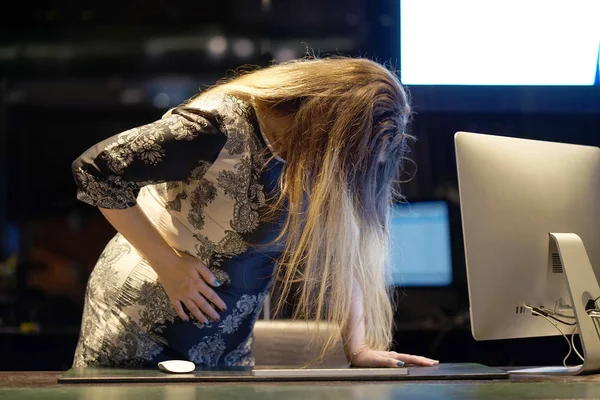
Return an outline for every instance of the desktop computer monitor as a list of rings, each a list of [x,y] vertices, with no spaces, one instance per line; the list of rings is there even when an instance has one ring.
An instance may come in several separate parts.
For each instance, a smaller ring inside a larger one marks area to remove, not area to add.
[[[600,274],[600,149],[595,147],[529,140],[463,132],[457,132],[455,139],[468,284],[472,334],[476,340],[503,339],[559,335],[557,328],[531,310],[566,315],[578,327],[586,356],[585,367],[566,371],[576,373],[600,370],[600,341],[598,337],[598,319],[590,318],[589,308],[597,308],[593,300],[600,296],[597,279]],[[575,326],[554,322],[566,334],[570,334]]]
[[[392,208],[390,222],[390,255],[391,285],[406,288],[442,288],[451,286],[453,279],[453,273],[449,208],[447,202],[443,200],[432,200],[430,201],[413,201],[395,204]]]

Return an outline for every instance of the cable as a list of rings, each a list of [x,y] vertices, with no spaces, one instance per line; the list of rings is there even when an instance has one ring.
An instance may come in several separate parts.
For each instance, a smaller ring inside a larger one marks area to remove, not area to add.
[[[570,319],[574,319],[577,318],[573,315],[568,315],[560,313],[556,311],[556,305],[560,299],[559,299],[555,305],[553,310],[550,310],[550,309],[543,306],[537,307],[540,309],[550,315],[559,317],[564,318]]]
[[[592,309],[586,310],[587,314],[592,318],[600,318],[600,309],[596,308]]]
[[[526,305],[525,307],[530,309],[533,312],[531,313],[536,312],[539,316],[543,316],[551,319],[561,323],[565,325],[572,326],[576,326],[576,322],[566,322],[552,315],[545,311],[540,308],[534,306]]]
[[[567,368],[566,361],[573,351],[583,363],[585,359],[578,350],[574,342],[574,336],[577,331],[577,323],[569,323],[555,317],[554,314],[564,318],[575,319],[575,316],[569,316],[562,314],[556,312],[556,303],[554,311],[550,310],[544,306],[536,307],[525,304],[525,308],[529,308],[533,316],[541,316],[553,325],[565,339],[569,346],[569,350],[563,361],[563,366]],[[571,338],[570,341],[567,337],[553,320],[568,326],[575,326],[571,334]],[[600,318],[600,315],[594,315],[593,312],[600,312],[600,308],[586,310],[587,314],[592,318]],[[600,298],[600,296],[593,300],[594,304],[598,307],[596,303]]]
[[[547,317],[560,323],[569,326],[576,326],[576,322],[566,322],[560,319],[555,317],[552,315],[546,314]]]
[[[569,347],[569,350],[566,356],[564,357],[563,361],[563,365],[565,368],[569,368],[566,364],[567,358],[571,355],[572,351],[572,346],[571,342],[558,326],[548,317],[536,311],[532,310],[532,314],[536,316],[541,316],[554,326],[566,340]]]
[[[581,360],[583,362],[584,362],[584,358],[579,352],[574,343],[574,336],[577,330],[577,328],[575,328],[572,333],[571,336],[571,342],[572,348],[576,354]]]

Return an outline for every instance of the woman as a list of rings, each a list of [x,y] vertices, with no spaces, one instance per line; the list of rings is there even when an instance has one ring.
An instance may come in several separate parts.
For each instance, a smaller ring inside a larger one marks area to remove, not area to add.
[[[167,113],[161,120],[122,133],[93,146],[73,163],[79,199],[99,208],[118,232],[99,259],[88,284],[81,332],[73,366],[121,366],[152,367],[165,359],[188,359],[199,365],[214,367],[252,365],[251,331],[275,274],[282,280],[281,307],[293,284],[299,284],[295,317],[330,321],[341,326],[345,351],[352,365],[368,367],[437,364],[435,360],[387,351],[392,341],[392,305],[385,285],[388,226],[387,217],[394,179],[400,170],[408,136],[404,133],[409,110],[406,94],[395,76],[377,63],[365,59],[333,58],[296,61],[257,70],[216,86]],[[334,336],[323,345],[323,355],[335,345]]]

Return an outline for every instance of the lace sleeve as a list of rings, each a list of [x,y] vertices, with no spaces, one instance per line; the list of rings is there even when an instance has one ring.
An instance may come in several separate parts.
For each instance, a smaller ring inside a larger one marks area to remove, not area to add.
[[[76,198],[94,206],[112,209],[122,209],[134,206],[139,189],[145,185],[173,181],[182,181],[188,179],[189,175],[200,162],[211,163],[216,160],[227,139],[226,135],[217,128],[218,124],[215,115],[194,109],[181,107],[174,110],[158,121],[128,130],[107,139],[93,146],[74,161],[72,165],[73,174],[78,188]]]

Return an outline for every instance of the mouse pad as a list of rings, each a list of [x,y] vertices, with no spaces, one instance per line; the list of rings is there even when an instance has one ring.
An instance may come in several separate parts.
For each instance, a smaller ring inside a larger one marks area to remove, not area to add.
[[[126,383],[149,382],[196,382],[209,381],[213,382],[268,381],[288,381],[327,380],[337,381],[346,380],[453,380],[494,379],[505,379],[509,376],[507,372],[499,369],[474,363],[443,363],[433,367],[413,367],[393,369],[381,368],[382,374],[376,375],[368,373],[369,369],[365,369],[365,374],[359,374],[360,368],[339,368],[334,370],[321,368],[323,374],[303,373],[303,369],[291,367],[234,367],[226,369],[198,369],[192,373],[186,374],[172,374],[163,372],[157,369],[127,369],[105,368],[72,368],[61,375],[58,379],[58,383]],[[327,375],[327,370],[334,371]],[[289,372],[297,371],[297,375]]]

